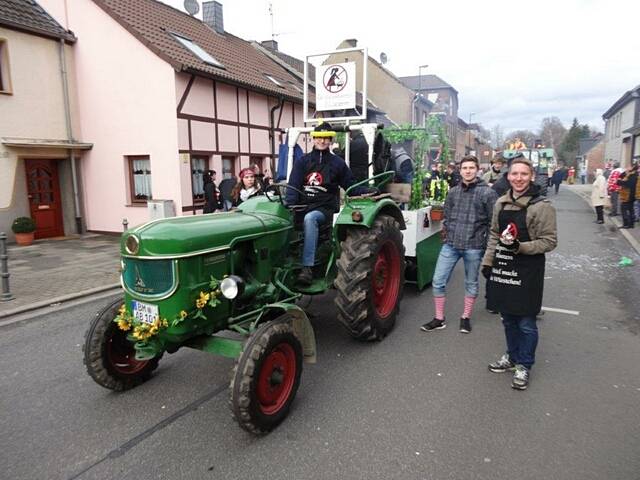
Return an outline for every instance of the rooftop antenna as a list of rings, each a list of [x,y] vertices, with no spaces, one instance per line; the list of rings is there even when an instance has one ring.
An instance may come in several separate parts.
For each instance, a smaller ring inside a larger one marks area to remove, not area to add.
[[[381,52],[379,56],[380,62],[383,65],[387,63],[388,59],[388,58],[385,52]]]
[[[275,41],[275,37],[276,37],[274,30],[274,21],[273,6],[273,2],[269,2],[269,11],[271,23],[271,33],[272,41]]]
[[[197,0],[185,0],[184,3],[184,7],[187,12],[192,16],[194,16],[199,12],[200,8],[199,4]]]

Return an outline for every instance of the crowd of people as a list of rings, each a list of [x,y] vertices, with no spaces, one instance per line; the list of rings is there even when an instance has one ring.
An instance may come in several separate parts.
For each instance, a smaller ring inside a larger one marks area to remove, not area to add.
[[[530,161],[521,153],[507,159],[497,154],[486,173],[481,171],[478,159],[471,155],[464,157],[458,165],[451,161],[443,170],[436,164],[429,173],[428,178],[446,181],[449,187],[444,204],[444,216],[441,233],[443,244],[437,260],[433,280],[434,318],[420,327],[426,333],[446,328],[445,308],[446,290],[455,266],[461,258],[464,264],[464,296],[458,330],[468,335],[472,330],[472,314],[479,292],[479,274],[486,279],[486,306],[489,311],[500,314],[504,328],[506,349],[502,355],[487,367],[494,373],[513,372],[511,388],[523,390],[528,387],[538,342],[537,316],[541,309],[544,283],[545,255],[557,246],[556,211],[539,186],[534,183],[535,171]],[[339,188],[346,189],[355,183],[355,178],[342,158],[329,149],[336,135],[328,124],[320,124],[312,133],[314,148],[295,163],[288,183],[295,188],[287,190],[286,204],[305,204],[302,268],[298,276],[300,284],[312,283],[319,228],[339,209]],[[595,223],[604,224],[604,208],[610,204],[611,216],[622,215],[624,229],[634,228],[636,219],[640,217],[640,167],[636,163],[625,169],[618,164],[608,164],[606,169],[595,169],[591,197],[596,216]],[[270,181],[255,165],[241,170],[238,179],[229,178],[216,185],[216,171],[210,170],[204,174],[204,213],[233,209],[254,196],[263,194]],[[562,182],[572,183],[575,179],[575,167],[554,169],[548,180],[557,195]],[[583,166],[579,171],[580,181],[584,184],[588,174]]]

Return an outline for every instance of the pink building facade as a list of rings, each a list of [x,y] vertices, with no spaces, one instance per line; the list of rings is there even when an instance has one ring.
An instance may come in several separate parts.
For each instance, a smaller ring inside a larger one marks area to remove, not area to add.
[[[202,171],[209,169],[217,170],[217,182],[226,177],[237,175],[240,169],[255,163],[271,174],[284,128],[302,124],[302,96],[296,87],[300,81],[258,52],[248,43],[229,34],[215,32],[198,20],[153,0],[130,2],[123,0],[75,0],[71,2],[39,0],[43,7],[65,28],[73,31],[78,39],[73,52],[74,56],[79,118],[84,138],[93,144],[80,163],[84,219],[87,230],[101,232],[120,232],[125,218],[131,227],[150,220],[147,204],[150,199],[172,201],[177,215],[195,214],[202,209]],[[174,39],[179,36],[197,44],[226,67],[217,69],[205,63]],[[238,64],[237,58],[242,58],[245,64]]]

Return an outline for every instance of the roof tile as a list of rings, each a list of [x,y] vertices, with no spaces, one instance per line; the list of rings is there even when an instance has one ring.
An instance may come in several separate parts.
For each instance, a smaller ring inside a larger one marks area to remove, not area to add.
[[[18,29],[53,38],[65,39],[69,42],[75,42],[76,38],[71,32],[68,32],[59,24],[37,3],[33,0],[0,0],[0,25],[13,29]]]
[[[215,78],[250,87],[270,94],[300,101],[303,96],[292,84],[300,85],[300,81],[285,69],[257,50],[248,42],[227,32],[222,35],[217,33],[202,21],[163,3],[153,0],[92,0],[147,47],[179,71],[199,72]],[[171,33],[190,39],[222,64],[225,68],[219,68],[204,62],[177,41]],[[269,75],[280,81],[283,87],[277,86],[265,76]]]

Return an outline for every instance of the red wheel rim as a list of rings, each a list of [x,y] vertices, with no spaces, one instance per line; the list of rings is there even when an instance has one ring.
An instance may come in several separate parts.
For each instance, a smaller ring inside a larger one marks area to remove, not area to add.
[[[263,363],[258,377],[257,394],[260,409],[264,414],[271,415],[277,413],[286,403],[292,391],[295,379],[297,366],[295,351],[291,345],[283,342],[278,345],[268,354]]]
[[[140,361],[135,359],[135,349],[130,341],[128,341],[124,332],[116,330],[107,341],[106,346],[107,359],[111,367],[117,372],[124,375],[130,375],[135,374],[145,368],[149,360]]]
[[[374,266],[372,279],[373,287],[373,302],[378,316],[383,318],[388,316],[394,310],[397,300],[400,284],[400,257],[399,252],[395,243],[389,240],[383,244],[378,253]]]

